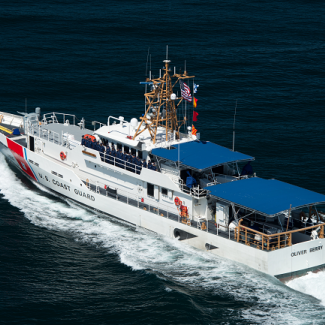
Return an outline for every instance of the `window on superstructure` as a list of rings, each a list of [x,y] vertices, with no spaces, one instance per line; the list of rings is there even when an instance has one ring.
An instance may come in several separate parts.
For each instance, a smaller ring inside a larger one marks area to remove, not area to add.
[[[148,196],[152,196],[153,198],[154,194],[154,185],[149,183],[147,183],[147,194]]]
[[[124,153],[128,153],[127,154],[129,153],[129,147],[128,146],[124,146]]]
[[[167,196],[168,194],[168,189],[164,188],[161,188],[162,195],[163,195]]]
[[[122,149],[122,144],[121,143],[117,143],[117,149],[121,149],[120,150]]]
[[[138,156],[141,160],[143,157],[142,151],[138,150]]]
[[[132,148],[131,149],[131,153],[132,155],[136,155],[136,149]]]

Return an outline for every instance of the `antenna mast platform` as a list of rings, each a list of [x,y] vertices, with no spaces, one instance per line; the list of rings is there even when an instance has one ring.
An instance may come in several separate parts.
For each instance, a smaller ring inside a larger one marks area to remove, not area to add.
[[[171,76],[169,65],[171,61],[167,59],[163,61],[165,65],[163,69],[163,76],[159,78],[153,79],[147,78],[146,80],[151,86],[151,91],[146,93],[145,92],[146,108],[145,116],[139,117],[141,121],[133,137],[134,140],[139,135],[146,130],[148,130],[154,145],[156,143],[156,139],[158,127],[163,127],[166,131],[166,141],[173,137],[175,132],[176,139],[180,139],[180,127],[186,122],[186,118],[184,115],[183,119],[178,120],[177,115],[177,108],[183,100],[183,98],[177,98],[176,94],[172,90],[180,80],[194,78],[194,76],[188,76],[185,70],[183,74],[175,74]],[[172,79],[176,79],[174,83]]]

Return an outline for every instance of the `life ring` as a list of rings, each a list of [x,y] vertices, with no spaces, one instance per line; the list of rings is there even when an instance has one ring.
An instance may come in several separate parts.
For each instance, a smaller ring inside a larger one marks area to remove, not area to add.
[[[60,155],[61,160],[65,160],[66,158],[66,154],[62,151],[61,150]]]
[[[181,203],[180,199],[177,197],[175,197],[174,202],[176,206],[179,206]]]

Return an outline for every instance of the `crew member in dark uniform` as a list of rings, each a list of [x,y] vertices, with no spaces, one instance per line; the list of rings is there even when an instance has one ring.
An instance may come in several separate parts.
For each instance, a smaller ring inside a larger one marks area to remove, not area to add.
[[[109,146],[107,146],[106,149],[105,161],[106,163],[110,163],[110,157],[111,151]]]
[[[101,143],[100,148],[100,156],[102,161],[104,161],[104,156],[105,148]]]
[[[111,164],[115,165],[116,152],[114,146],[115,145],[112,145],[111,158]]]
[[[131,162],[132,158],[131,155],[127,155],[127,159],[126,168],[128,171],[131,171]]]
[[[120,149],[116,148],[115,153],[115,166],[118,167],[119,167],[119,150]]]
[[[139,174],[140,174],[142,165],[141,161],[138,156],[136,159],[136,173]]]
[[[89,139],[88,140],[88,136],[85,140],[85,146],[89,148],[91,148],[91,143]]]
[[[126,153],[122,153],[122,161],[123,159],[122,164],[123,164],[122,168],[125,169],[126,169],[127,154]]]
[[[136,161],[135,154],[133,154],[131,160],[131,170],[134,174],[135,172],[135,167]]]

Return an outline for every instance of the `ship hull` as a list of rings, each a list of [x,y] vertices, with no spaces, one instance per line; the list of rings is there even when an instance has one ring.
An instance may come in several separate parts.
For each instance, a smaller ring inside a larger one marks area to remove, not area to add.
[[[276,277],[283,282],[305,274],[310,271],[317,271],[323,269],[325,265],[325,254],[323,250],[325,239],[319,239],[301,243],[273,251],[260,250],[229,239],[227,234],[220,231],[219,235],[191,227],[176,220],[169,219],[151,211],[127,203],[91,190],[80,179],[72,169],[27,149],[27,148],[9,145],[10,141],[4,135],[0,134],[1,151],[7,157],[9,162],[19,168],[25,176],[62,196],[72,200],[83,206],[121,220],[135,227],[141,227],[161,235],[171,238],[177,238],[182,242],[201,250],[207,250],[212,254],[241,263],[262,272]],[[54,170],[57,175],[53,174]]]

